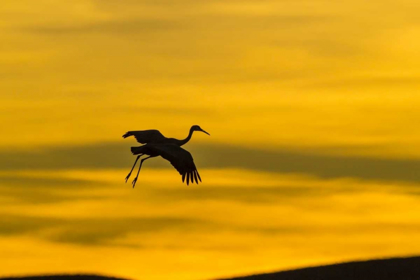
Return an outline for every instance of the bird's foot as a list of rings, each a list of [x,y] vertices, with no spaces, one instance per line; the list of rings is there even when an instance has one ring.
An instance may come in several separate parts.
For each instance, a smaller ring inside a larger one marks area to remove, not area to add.
[[[139,177],[137,177],[133,180],[132,184],[133,188],[134,188],[137,181],[137,178]]]
[[[131,175],[131,172],[130,172],[125,179],[126,184],[128,180]]]

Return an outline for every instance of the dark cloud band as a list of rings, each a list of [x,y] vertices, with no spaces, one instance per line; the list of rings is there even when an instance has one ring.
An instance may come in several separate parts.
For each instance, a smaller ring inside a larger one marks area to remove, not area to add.
[[[364,157],[358,157],[336,156],[323,154],[318,151],[292,151],[285,149],[279,149],[271,151],[264,151],[256,149],[230,146],[222,145],[191,145],[186,147],[192,154],[198,168],[238,168],[259,171],[279,173],[300,173],[325,178],[355,178],[369,180],[392,181],[412,182],[416,183],[420,182],[420,160],[414,159],[384,159]],[[136,146],[137,143],[126,141],[119,143],[103,143],[78,146],[39,148],[34,147],[32,151],[0,151],[0,170],[6,171],[15,170],[42,170],[89,169],[116,169],[125,168],[129,169],[134,160],[129,151],[129,146]],[[166,161],[159,159],[154,159],[147,162],[146,166],[152,168],[173,168]]]

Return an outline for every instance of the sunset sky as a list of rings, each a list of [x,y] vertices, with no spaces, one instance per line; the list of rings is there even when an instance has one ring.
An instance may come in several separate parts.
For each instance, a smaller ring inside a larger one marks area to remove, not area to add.
[[[36,0],[2,0],[0,8],[0,276],[64,273],[94,273],[138,279],[209,279],[355,260],[420,254],[420,54],[419,1],[227,0]],[[196,132],[185,148],[191,152],[203,180],[202,184],[186,186],[177,172],[167,161],[157,158],[145,162],[135,189],[124,180],[134,161],[129,147],[139,145],[134,139],[120,137],[129,130],[159,129],[167,137],[186,138],[190,126],[198,124],[212,135]]]

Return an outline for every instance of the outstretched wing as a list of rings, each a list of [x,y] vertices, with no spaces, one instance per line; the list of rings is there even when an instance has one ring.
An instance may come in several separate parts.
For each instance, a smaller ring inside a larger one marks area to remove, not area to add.
[[[176,145],[168,144],[164,145],[148,145],[148,148],[155,152],[165,159],[169,161],[182,176],[183,183],[187,178],[187,186],[190,180],[194,184],[194,179],[197,184],[199,179],[201,183],[201,178],[194,163],[193,159],[190,153],[184,149]]]
[[[126,138],[130,136],[134,136],[138,142],[143,144],[150,143],[162,143],[166,138],[157,130],[145,130],[141,131],[128,131],[125,135],[124,133],[123,138]]]

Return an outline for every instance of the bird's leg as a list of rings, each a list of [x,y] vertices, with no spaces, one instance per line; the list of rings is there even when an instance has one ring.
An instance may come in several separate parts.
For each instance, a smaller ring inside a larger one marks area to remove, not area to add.
[[[125,179],[126,183],[128,181],[129,177],[130,177],[133,170],[138,160],[143,154],[142,154],[138,156],[137,157],[132,168],[129,173]]]
[[[140,170],[144,161],[147,159],[151,158],[153,156],[150,156],[141,160],[137,175],[133,181],[132,184],[134,189],[138,176],[139,176],[139,174]]]

